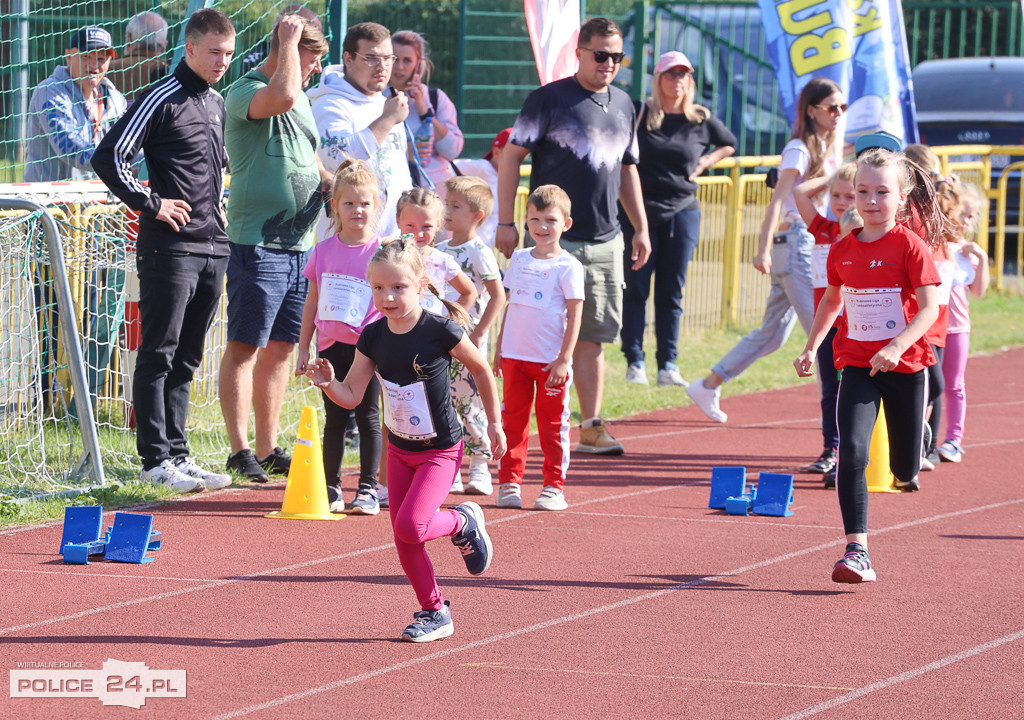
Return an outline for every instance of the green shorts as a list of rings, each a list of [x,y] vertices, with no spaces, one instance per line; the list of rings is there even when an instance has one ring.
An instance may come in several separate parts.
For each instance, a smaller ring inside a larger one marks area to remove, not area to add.
[[[624,259],[623,236],[620,232],[612,240],[602,243],[597,243],[562,240],[560,245],[579,260],[584,266],[585,296],[579,340],[601,344],[618,342],[621,327],[624,280],[623,263]]]

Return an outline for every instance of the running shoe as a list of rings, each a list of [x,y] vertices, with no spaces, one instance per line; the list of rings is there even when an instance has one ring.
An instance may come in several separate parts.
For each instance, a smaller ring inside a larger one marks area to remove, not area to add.
[[[472,575],[481,575],[490,567],[493,552],[491,541],[485,529],[485,521],[483,512],[479,505],[473,502],[465,502],[453,508],[464,518],[461,530],[452,537],[452,542],[461,552],[468,571]]]
[[[267,473],[260,465],[251,449],[246,448],[232,455],[230,455],[226,463],[226,468],[242,476],[246,479],[252,482],[265,483],[269,481],[269,477]]]
[[[153,468],[145,469],[140,473],[140,481],[156,485],[162,485],[178,492],[184,493],[199,492],[205,489],[203,480],[182,474],[170,459],[166,459]]]
[[[831,448],[826,448],[819,457],[806,468],[808,472],[820,474],[826,474],[836,467],[837,459],[837,451]]]
[[[497,507],[518,509],[522,507],[521,500],[521,487],[519,483],[499,483],[498,496],[495,503]]]
[[[533,506],[534,510],[558,511],[568,509],[563,490],[548,486],[544,487]]]
[[[687,386],[686,391],[689,396],[703,413],[714,422],[725,423],[728,418],[727,414],[720,409],[720,388],[710,389],[704,385],[703,379],[699,378]]]
[[[361,489],[357,493],[353,501],[349,510],[351,514],[377,515],[380,511],[379,502],[376,493],[372,490],[365,490]]]
[[[193,461],[191,457],[187,456],[183,456],[174,461],[176,469],[183,474],[193,478],[199,479],[207,490],[213,490],[222,489],[231,485],[232,481],[230,475],[217,473],[205,470]]]
[[[951,440],[946,440],[938,449],[938,453],[942,462],[947,462],[958,463],[962,461],[963,454],[965,452],[958,442]]]
[[[684,386],[688,385],[687,381],[682,377],[679,371],[676,367],[666,367],[658,371],[657,378],[657,386]]]
[[[838,583],[856,583],[871,582],[876,580],[876,574],[872,567],[869,555],[866,549],[858,543],[849,543],[846,547],[844,557],[834,565],[832,573],[832,581]]]
[[[445,601],[442,610],[422,610],[414,613],[414,620],[403,632],[401,636],[402,641],[421,643],[437,640],[449,637],[453,634],[454,628],[449,601]]]
[[[644,366],[636,364],[631,364],[627,366],[625,377],[626,382],[641,385],[649,385]]]

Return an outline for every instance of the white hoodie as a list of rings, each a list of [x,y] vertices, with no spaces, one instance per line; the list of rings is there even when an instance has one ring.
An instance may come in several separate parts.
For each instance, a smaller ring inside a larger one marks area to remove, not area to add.
[[[408,142],[404,123],[397,123],[389,133],[384,143],[379,143],[368,126],[382,115],[385,98],[380,92],[369,97],[350,84],[344,77],[343,65],[328,65],[322,72],[319,85],[307,91],[320,138],[319,157],[327,170],[333,174],[346,157],[367,160],[378,177],[382,211],[377,230],[384,237],[398,235],[395,213],[397,202],[401,193],[413,187],[408,164]],[[323,239],[327,224],[325,216],[318,227],[317,240]]]

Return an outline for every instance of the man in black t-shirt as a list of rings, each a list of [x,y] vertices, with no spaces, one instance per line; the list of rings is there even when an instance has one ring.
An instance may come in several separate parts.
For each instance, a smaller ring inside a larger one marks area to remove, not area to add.
[[[582,262],[587,272],[582,324],[574,356],[573,372],[583,422],[577,452],[605,455],[621,455],[624,447],[613,438],[600,417],[604,377],[603,344],[617,342],[621,325],[624,242],[617,217],[617,201],[621,203],[635,229],[630,256],[634,270],[644,265],[651,251],[637,167],[634,105],[626,93],[611,86],[622,60],[623,32],[613,20],[595,17],[581,26],[576,54],[580,64],[576,74],[535,90],[525,101],[500,160],[498,184],[499,219],[495,246],[509,258],[520,240],[512,218],[520,165],[528,154],[532,156],[531,189],[551,183],[564,189],[572,202],[572,228],[562,236],[562,246]]]

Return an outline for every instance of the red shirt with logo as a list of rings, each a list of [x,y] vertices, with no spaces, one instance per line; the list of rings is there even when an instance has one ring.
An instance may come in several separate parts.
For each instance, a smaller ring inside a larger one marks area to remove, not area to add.
[[[930,251],[921,238],[901,224],[874,242],[863,242],[857,239],[863,229],[857,229],[834,244],[827,260],[828,283],[842,289],[845,309],[833,344],[835,367],[870,367],[870,359],[909,323],[918,311],[915,289],[927,285],[939,285],[940,278]],[[894,371],[906,373],[916,372],[935,363],[937,359],[923,335],[904,353]]]
[[[813,255],[818,246],[830,246],[838,240],[841,230],[840,223],[828,219],[821,215],[817,215],[808,227],[808,232],[812,234],[816,248],[812,252],[812,265],[814,278],[813,297],[815,311],[825,293],[827,285],[827,278],[821,278],[822,282],[818,282],[817,272]],[[839,318],[837,317],[833,327],[839,327]]]

